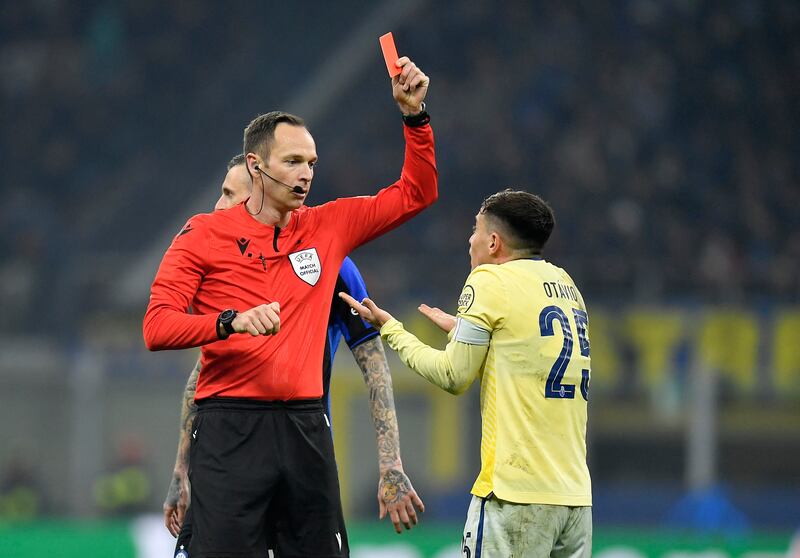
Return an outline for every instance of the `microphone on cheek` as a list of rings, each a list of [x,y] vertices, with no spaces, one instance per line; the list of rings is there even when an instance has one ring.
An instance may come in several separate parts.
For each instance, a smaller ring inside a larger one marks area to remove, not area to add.
[[[305,193],[302,187],[298,186],[292,186],[288,184],[276,179],[261,169],[258,165],[254,165],[254,169],[263,174],[272,180],[286,187],[294,193],[301,194]]]

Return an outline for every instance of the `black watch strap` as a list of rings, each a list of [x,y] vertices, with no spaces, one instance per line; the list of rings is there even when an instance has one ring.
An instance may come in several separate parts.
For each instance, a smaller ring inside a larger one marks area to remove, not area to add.
[[[419,113],[411,115],[403,115],[403,121],[406,126],[413,127],[417,127],[427,125],[430,121],[430,117],[426,110],[426,105],[423,101],[421,104],[421,109]]]

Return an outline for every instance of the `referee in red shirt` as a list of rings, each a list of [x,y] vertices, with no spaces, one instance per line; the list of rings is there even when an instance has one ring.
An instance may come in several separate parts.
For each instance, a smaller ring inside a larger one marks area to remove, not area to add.
[[[190,558],[225,557],[264,557],[268,531],[281,558],[348,556],[342,545],[344,527],[339,518],[339,490],[329,422],[322,403],[321,371],[328,316],[338,272],[344,257],[356,247],[402,224],[438,198],[433,136],[423,101],[428,90],[429,78],[405,56],[396,62],[402,73],[392,79],[393,95],[403,115],[406,151],[400,180],[371,196],[338,199],[320,206],[303,206],[312,182],[317,155],[313,138],[299,117],[276,111],[255,118],[244,131],[244,155],[254,186],[250,199],[234,208],[193,216],[175,238],[157,271],[143,325],[144,340],[149,350],[178,349],[202,346],[202,367],[195,398],[199,410],[192,431],[190,482],[195,531],[189,550]],[[404,523],[416,522],[416,511],[411,504],[400,516]],[[281,509],[273,509],[272,501],[281,501]]]

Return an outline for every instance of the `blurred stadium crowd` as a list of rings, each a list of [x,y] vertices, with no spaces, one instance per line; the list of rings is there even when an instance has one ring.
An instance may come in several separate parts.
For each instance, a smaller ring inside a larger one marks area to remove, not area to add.
[[[590,303],[689,304],[797,304],[800,300],[800,140],[800,4],[794,0],[543,2],[451,1],[427,2],[394,33],[402,54],[410,54],[432,78],[429,109],[436,134],[441,193],[439,203],[412,223],[354,254],[374,295],[392,309],[423,302],[451,307],[468,267],[467,240],[476,208],[486,195],[507,186],[533,190],[552,203],[559,221],[548,258],[569,270]],[[250,3],[156,1],[71,3],[57,1],[5,2],[0,9],[0,95],[4,115],[0,143],[3,201],[0,211],[0,300],[8,316],[44,316],[35,332],[68,344],[81,342],[80,330],[100,315],[130,322],[132,343],[139,343],[138,323],[146,301],[116,300],[115,281],[140,255],[185,221],[188,201],[207,198],[210,211],[226,161],[240,149],[241,128],[258,112],[287,107],[362,12],[356,0],[265,5],[263,15],[254,18]],[[401,161],[400,124],[391,102],[376,39],[372,64],[325,113],[309,123],[321,157],[310,203],[321,203],[338,196],[369,193],[394,180]],[[19,318],[3,320],[0,331],[19,333]]]
[[[454,262],[464,267],[465,238],[478,200],[500,187],[517,186],[538,191],[555,206],[560,223],[550,255],[572,271],[590,299],[633,295],[648,300],[694,297],[724,302],[773,297],[796,301],[800,292],[800,231],[792,218],[800,204],[797,139],[800,6],[794,1],[664,2],[432,2],[397,34],[400,45],[422,62],[434,81],[430,109],[435,118],[444,199],[436,211],[424,216],[424,227],[403,230],[397,246],[427,268],[446,274]],[[64,278],[77,261],[112,252],[122,261],[156,239],[185,196],[202,194],[213,200],[212,180],[239,146],[236,132],[250,118],[235,109],[261,96],[261,111],[280,106],[313,68],[298,68],[291,56],[265,47],[258,21],[248,17],[245,4],[148,2],[89,2],[76,11],[66,2],[8,3],[0,11],[3,190],[0,286],[4,303],[21,311],[53,305],[38,295],[54,289],[54,269]],[[375,102],[383,88],[353,87],[332,115],[311,124],[323,159],[313,200],[318,203],[338,195],[373,191],[376,177],[391,181],[398,164],[397,148],[385,139],[397,128],[388,103]],[[372,274],[391,299],[406,297],[405,278]],[[368,252],[372,268],[397,271],[392,254],[380,248]],[[294,44],[288,27],[269,25],[269,38],[280,44]],[[313,22],[324,20],[330,10],[345,13],[355,5],[314,6]],[[222,121],[235,133],[214,135],[212,124]],[[260,83],[241,58],[251,51]],[[302,42],[327,47],[323,38],[305,36]],[[289,8],[276,8],[278,22],[292,16]]]

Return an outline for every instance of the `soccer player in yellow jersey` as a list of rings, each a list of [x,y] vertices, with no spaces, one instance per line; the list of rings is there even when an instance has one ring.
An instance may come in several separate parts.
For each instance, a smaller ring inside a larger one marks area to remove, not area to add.
[[[472,270],[459,297],[456,317],[423,305],[419,309],[447,332],[451,338],[443,352],[425,345],[389,314],[367,299],[360,303],[345,295],[341,295],[362,317],[379,327],[382,336],[410,369],[452,394],[461,394],[479,377],[482,423],[481,470],[475,482],[463,537],[463,554],[469,558],[587,557],[592,554],[591,483],[586,460],[586,424],[590,371],[588,317],[583,298],[567,272],[541,258],[555,223],[553,211],[541,198],[528,192],[505,190],[485,199],[476,217],[474,231],[469,240]]]

